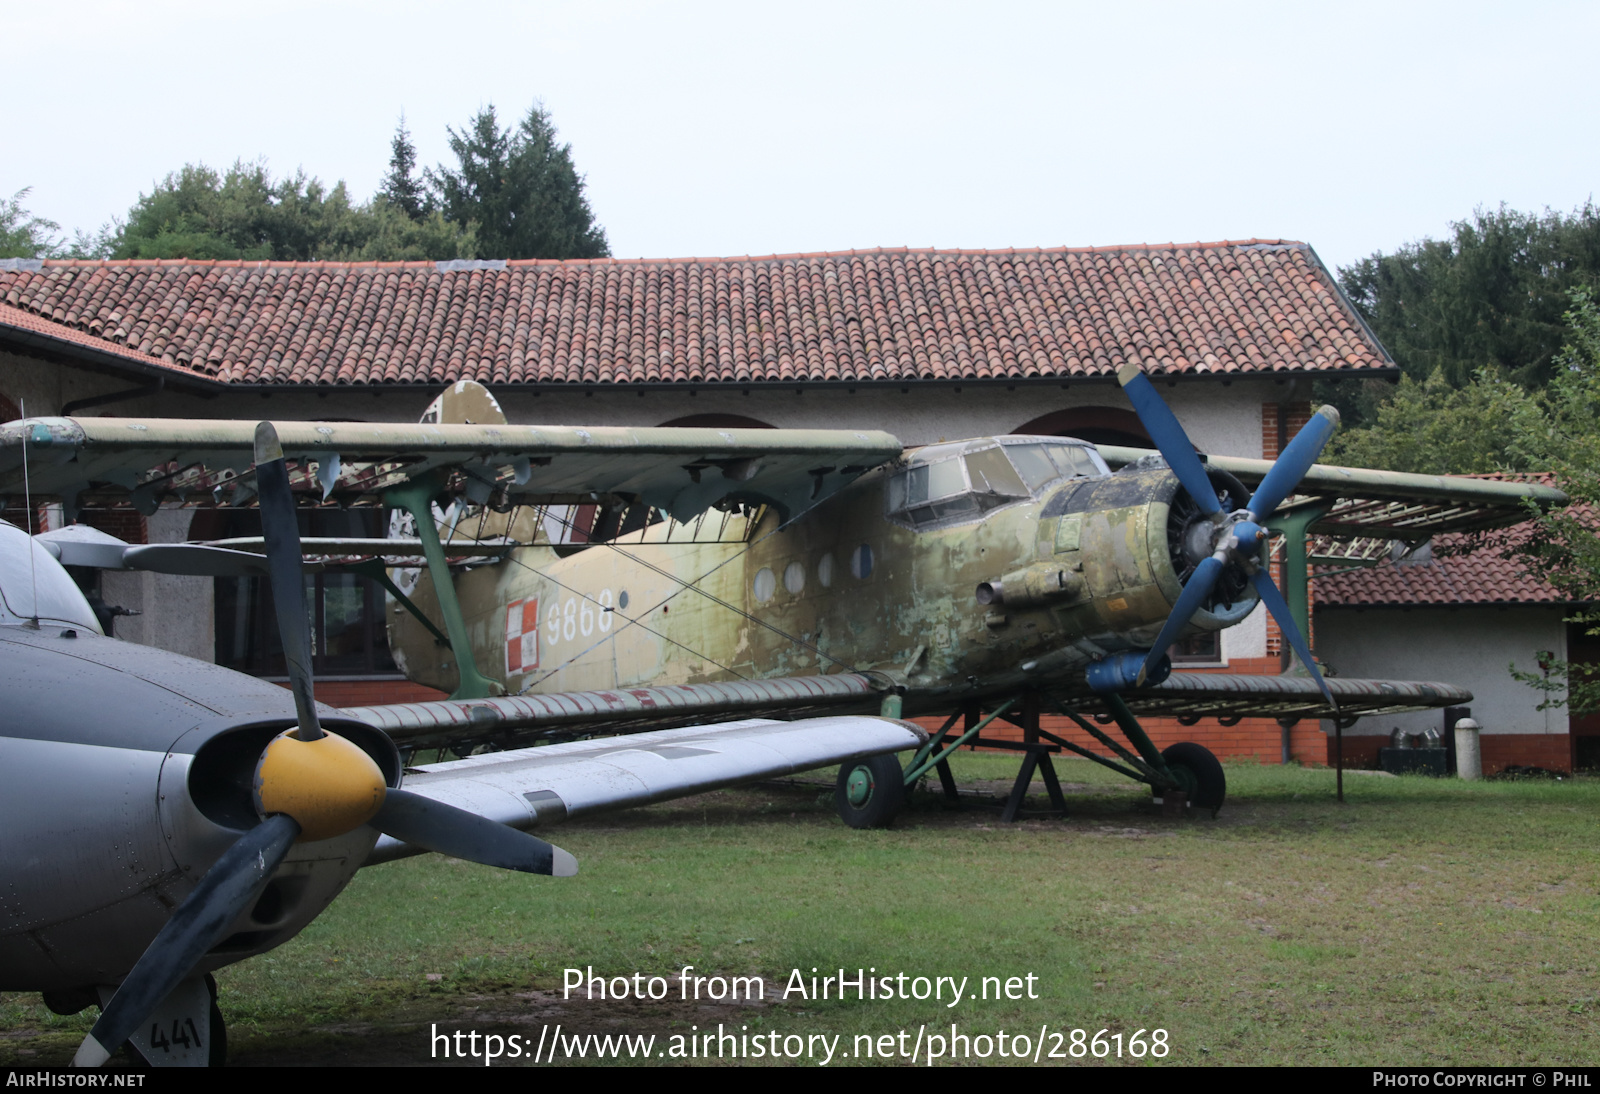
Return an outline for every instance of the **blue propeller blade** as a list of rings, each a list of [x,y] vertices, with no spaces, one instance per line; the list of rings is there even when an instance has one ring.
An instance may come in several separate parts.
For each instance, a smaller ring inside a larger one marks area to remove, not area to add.
[[[1316,665],[1308,646],[1293,619],[1288,606],[1273,581],[1268,570],[1264,566],[1251,575],[1249,579],[1278,625],[1282,634],[1290,643],[1303,664],[1307,667],[1333,709],[1338,710],[1337,704],[1329,688]]]
[[[1138,685],[1142,686],[1147,675],[1151,673],[1182,630],[1210,594],[1226,565],[1213,555],[1201,561],[1189,578],[1147,657],[1138,677]]]
[[[1317,459],[1339,423],[1339,415],[1335,407],[1324,405],[1294,437],[1261,482],[1246,507],[1258,523],[1267,520],[1281,503],[1295,488]]]
[[[1118,379],[1140,419],[1169,466],[1186,490],[1208,517],[1221,511],[1217,495],[1193,446],[1175,417],[1144,374],[1136,365],[1128,365],[1118,372]]]

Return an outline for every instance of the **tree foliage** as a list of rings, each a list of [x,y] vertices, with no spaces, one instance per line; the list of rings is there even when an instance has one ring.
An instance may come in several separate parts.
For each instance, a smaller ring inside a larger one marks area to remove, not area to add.
[[[1498,369],[1515,382],[1530,388],[1542,388],[1556,373],[1555,361],[1563,343],[1569,292],[1582,285],[1600,283],[1600,210],[1589,203],[1569,215],[1547,210],[1542,216],[1501,208],[1493,211],[1477,210],[1472,218],[1452,224],[1452,238],[1408,244],[1389,256],[1379,252],[1339,272],[1341,285],[1406,375],[1420,382],[1438,374],[1453,387],[1466,387],[1483,368]]]
[[[557,133],[548,113],[536,103],[518,126],[501,130],[492,104],[480,111],[462,131],[449,130],[449,142],[458,164],[453,168],[443,164],[426,174],[447,219],[458,224],[476,223],[480,256],[490,258],[590,258],[610,255],[604,230],[596,223],[584,192],[584,181],[572,162],[570,145],[557,143]]]
[[[391,154],[389,170],[380,186],[377,197],[397,209],[412,221],[421,221],[432,208],[433,202],[422,180],[415,177],[416,163],[416,150],[402,115],[391,143]]]
[[[1332,463],[1429,474],[1541,473],[1567,494],[1573,504],[1546,514],[1531,510],[1529,523],[1516,530],[1503,554],[1557,589],[1565,600],[1580,607],[1568,619],[1600,637],[1600,308],[1591,289],[1578,287],[1569,294],[1564,326],[1565,345],[1553,355],[1547,385],[1531,392],[1499,369],[1482,368],[1466,386],[1454,387],[1438,369],[1423,383],[1404,377],[1369,425],[1341,433],[1329,445],[1326,458]],[[1537,669],[1512,667],[1514,677],[1550,694],[1545,706],[1569,703],[1575,711],[1600,710],[1600,675],[1594,666],[1570,663],[1545,652]]]
[[[1464,387],[1451,386],[1440,369],[1420,383],[1404,375],[1385,401],[1377,405],[1366,426],[1340,431],[1329,444],[1325,459],[1334,464],[1427,474],[1481,474],[1499,471],[1531,471],[1539,468],[1518,438],[1520,427],[1532,428],[1544,413],[1543,398],[1510,381],[1500,369],[1484,368]]]
[[[60,235],[61,226],[55,222],[35,216],[22,206],[32,188],[24,188],[8,199],[0,200],[0,258],[42,258],[55,256],[61,245]]]
[[[1514,548],[1515,556],[1579,608],[1567,621],[1581,625],[1590,637],[1600,637],[1600,309],[1591,290],[1582,288],[1573,291],[1568,313],[1569,340],[1556,358],[1552,377],[1543,401],[1543,415],[1513,424],[1517,447],[1522,457],[1549,470],[1556,485],[1567,493],[1572,503],[1565,508],[1533,516],[1533,532]],[[1517,678],[1553,693],[1549,705],[1560,705],[1563,691],[1567,705],[1575,712],[1600,711],[1600,665],[1567,662],[1546,654],[1539,673],[1512,671]]]
[[[417,151],[403,115],[390,142],[389,168],[370,202],[354,202],[343,180],[330,187],[303,170],[275,179],[264,161],[238,161],[223,173],[202,164],[186,164],[140,195],[125,218],[65,245],[56,223],[31,215],[23,206],[27,189],[0,203],[0,257],[51,257],[287,261],[365,261],[603,257],[609,253],[604,230],[596,224],[567,144],[560,144],[548,113],[536,104],[519,125],[501,132],[492,104],[477,114],[463,131],[447,130],[457,166],[417,172]]]

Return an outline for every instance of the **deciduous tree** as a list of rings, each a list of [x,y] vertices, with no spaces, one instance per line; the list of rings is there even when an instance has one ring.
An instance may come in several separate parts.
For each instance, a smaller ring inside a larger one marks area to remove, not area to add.
[[[47,219],[35,216],[22,206],[32,188],[24,188],[8,199],[0,200],[0,258],[40,258],[53,256],[60,247],[60,225]]]

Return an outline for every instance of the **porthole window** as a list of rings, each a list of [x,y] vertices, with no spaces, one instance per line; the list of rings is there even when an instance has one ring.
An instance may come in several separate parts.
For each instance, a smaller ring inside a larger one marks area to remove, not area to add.
[[[627,591],[620,592],[618,599],[618,609],[627,609],[629,602],[629,597]]]
[[[771,568],[763,567],[757,573],[753,581],[753,593],[758,602],[765,603],[771,600],[775,592],[776,586],[776,578]]]
[[[798,561],[787,564],[784,573],[784,585],[788,593],[798,595],[804,589],[806,577],[804,565]]]
[[[850,559],[850,568],[852,575],[858,579],[867,579],[872,574],[874,562],[872,550],[868,544],[862,544],[852,552]]]
[[[825,588],[830,588],[832,583],[834,562],[831,552],[824,554],[819,561],[817,567],[817,576],[820,584]]]

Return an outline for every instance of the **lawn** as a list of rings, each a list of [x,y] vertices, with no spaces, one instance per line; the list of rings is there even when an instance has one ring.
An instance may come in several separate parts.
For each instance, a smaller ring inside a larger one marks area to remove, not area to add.
[[[932,1035],[988,1035],[966,1047],[964,1063],[1002,1063],[994,1036],[1023,1034],[1042,1061],[1097,1063],[1131,1063],[1164,1029],[1168,1062],[1239,1064],[1590,1064],[1597,1058],[1595,942],[1600,916],[1596,845],[1600,779],[1476,783],[1347,773],[1345,804],[1335,803],[1331,771],[1229,764],[1229,800],[1219,817],[1160,818],[1135,787],[1083,760],[1058,761],[1073,815],[1001,825],[994,809],[950,810],[926,795],[888,831],[847,830],[815,787],[770,787],[724,792],[553,829],[583,867],[575,880],[530,879],[428,855],[363,871],[326,913],[289,945],[218,974],[234,1063],[432,1062],[437,1029],[538,1039],[547,1025],[571,1034],[656,1034],[656,1053],[718,1027],[777,1046],[796,1034],[819,1061],[833,1036],[835,1062],[871,1047],[896,1062]],[[0,1064],[67,1062],[94,1014],[55,1018],[33,995],[0,995]],[[794,969],[809,983],[815,975],[872,968],[874,977],[966,978],[966,996],[952,1008],[948,982],[940,1000],[782,997]],[[563,999],[564,969],[592,969],[605,977],[661,976],[669,996],[661,1001]],[[679,1000],[681,968],[703,977],[762,976],[767,997],[758,1003]],[[955,761],[961,784],[1000,791],[1016,760],[968,753]],[[1069,1052],[1104,1029],[1108,1056],[1074,1061]],[[1017,979],[1010,998],[974,998],[984,978]]]

